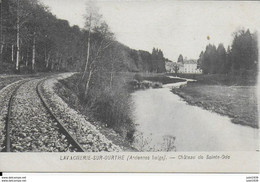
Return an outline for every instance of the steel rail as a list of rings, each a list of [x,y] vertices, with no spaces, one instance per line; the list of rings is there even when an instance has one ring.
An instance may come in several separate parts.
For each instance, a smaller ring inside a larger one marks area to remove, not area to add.
[[[57,123],[59,128],[64,135],[65,135],[68,140],[74,147],[78,149],[78,152],[85,152],[84,148],[80,145],[77,141],[69,132],[63,124],[59,120],[56,116],[54,112],[50,109],[50,105],[49,105],[44,97],[40,87],[41,87],[41,84],[47,79],[45,79],[38,82],[36,90],[37,90],[37,93],[42,102],[44,106]]]
[[[8,110],[6,120],[6,134],[5,147],[4,151],[9,152],[11,152],[11,144],[10,129],[11,121],[12,107],[14,100],[15,96],[17,93],[17,92],[22,85],[32,80],[30,79],[31,80],[22,81],[22,83],[19,83],[19,84],[12,93],[10,98],[9,101],[8,106]]]

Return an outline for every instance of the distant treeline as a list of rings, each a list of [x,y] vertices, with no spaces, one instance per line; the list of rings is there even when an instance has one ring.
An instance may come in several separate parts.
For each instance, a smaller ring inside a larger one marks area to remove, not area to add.
[[[70,26],[67,20],[62,20],[58,19],[50,12],[49,8],[41,3],[37,0],[1,0],[0,35],[0,72],[11,72],[9,71],[23,72],[34,71],[32,72],[43,71],[82,71],[87,58],[88,53],[87,49],[88,45],[89,29],[87,28],[81,29],[77,26]],[[110,43],[109,49],[106,53],[108,58],[108,54],[114,54],[111,56],[117,59],[116,70],[127,71],[146,71],[161,72],[165,71],[164,58],[161,51],[157,49],[151,53],[144,51],[139,51],[131,49],[116,41],[108,38]],[[91,32],[93,36],[91,41],[96,38],[99,39],[101,35],[107,28],[104,22],[101,28],[101,24],[97,25],[93,25]],[[95,49],[99,49],[97,45]],[[108,36],[103,34],[102,36]]]
[[[70,27],[68,21],[58,19],[50,12],[48,7],[45,6],[36,0],[1,0],[1,7],[1,58],[0,62],[1,66],[1,71],[6,71],[6,72],[15,70],[16,72],[37,71],[49,71],[53,70],[57,71],[66,70],[73,68],[74,70],[81,67],[81,61],[85,55],[84,46],[82,39],[86,36],[87,31],[81,31],[79,27],[77,26]]]
[[[152,53],[151,55],[149,52],[140,50],[139,51],[133,50],[130,51],[130,58],[134,60],[135,62],[136,67],[138,71],[145,71],[150,72],[161,73],[166,72],[165,66],[165,62],[166,60],[163,55],[163,52],[159,49],[157,49],[153,48]]]
[[[85,21],[85,27],[81,29],[77,26],[70,26],[68,21],[58,19],[50,12],[49,8],[44,5],[37,0],[1,0],[0,35],[0,73],[7,72],[5,73],[15,72],[19,73],[36,72],[76,71],[81,72],[70,80],[73,90],[79,98],[83,107],[93,112],[96,118],[119,133],[125,138],[131,140],[135,129],[131,114],[131,107],[130,94],[126,87],[127,80],[125,75],[119,73],[128,71],[133,72],[165,72],[165,59],[161,50],[155,48],[152,53],[134,50],[116,41],[113,34],[99,12],[93,1],[87,2],[84,19]]]
[[[117,56],[121,61],[121,68],[120,66],[121,71],[138,72],[147,72],[162,73],[166,71],[165,67],[165,63],[167,59],[163,56],[163,52],[159,49],[157,48],[153,48],[152,53],[142,50],[135,50],[128,47],[116,41],[114,45],[116,50],[115,56]]]
[[[251,34],[249,30],[245,31],[244,29],[234,33],[234,38],[231,47],[229,45],[226,51],[222,43],[217,46],[209,44],[204,52],[202,51],[198,60],[198,65],[202,70],[204,74],[228,74],[247,77],[248,76],[252,76],[256,78],[257,71],[258,67],[258,49],[257,34],[255,33]]]

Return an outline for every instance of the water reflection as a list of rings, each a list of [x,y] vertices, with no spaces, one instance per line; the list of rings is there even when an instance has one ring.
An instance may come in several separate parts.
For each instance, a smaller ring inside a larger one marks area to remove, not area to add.
[[[258,149],[258,130],[250,127],[233,124],[230,120],[230,118],[208,111],[198,107],[189,105],[178,96],[169,91],[173,86],[180,86],[184,83],[178,83],[176,84],[165,85],[164,88],[158,89],[150,89],[137,91],[132,94],[132,96],[134,103],[134,114],[137,127],[136,139],[134,143],[135,147],[141,151],[254,151]]]
[[[175,137],[171,135],[166,135],[162,136],[162,140],[159,142],[155,144],[151,145],[153,143],[152,138],[153,138],[151,133],[150,136],[145,136],[144,133],[140,132],[136,132],[135,136],[134,137],[135,139],[133,144],[138,151],[143,152],[174,152],[176,151],[175,142]]]

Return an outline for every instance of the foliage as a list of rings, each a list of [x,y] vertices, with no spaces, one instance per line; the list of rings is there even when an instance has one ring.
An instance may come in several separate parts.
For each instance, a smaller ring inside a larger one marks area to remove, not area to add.
[[[18,66],[19,72],[25,73],[32,70],[34,65],[35,69],[34,72],[51,71],[83,71],[89,54],[97,63],[103,56],[112,57],[116,60],[116,64],[110,64],[110,69],[119,69],[122,71],[136,71],[165,72],[165,59],[161,50],[155,49],[152,54],[146,51],[131,49],[115,40],[112,33],[93,2],[88,2],[85,18],[85,28],[81,29],[77,26],[70,26],[68,21],[58,19],[50,12],[49,8],[42,4],[36,0],[2,0],[1,25],[2,25],[0,61],[1,68],[0,72],[7,72],[14,71],[18,53],[19,46]],[[108,48],[108,43],[110,48],[108,51],[101,53],[100,49]],[[88,54],[88,42],[90,42],[91,47]],[[101,64],[92,64],[94,69]],[[33,55],[35,55],[35,64],[33,64]],[[119,68],[112,68],[116,65]],[[88,66],[87,71],[90,69]]]
[[[172,83],[182,82],[186,80],[179,78],[171,78],[167,76],[163,75],[161,76],[155,76],[143,77],[144,80],[146,80],[154,82],[159,82],[163,84],[167,84]]]
[[[126,58],[128,61],[129,62],[134,62],[134,65],[136,65],[136,68],[133,70],[128,70],[131,71],[144,71],[148,72],[161,73],[166,72],[165,65],[166,58],[164,58],[163,53],[160,49],[157,49],[153,48],[152,53],[146,52],[148,51],[138,50],[130,50]]]
[[[19,71],[26,72],[32,70],[33,49],[33,45],[35,45],[35,61],[36,59],[35,68],[36,71],[52,71],[73,70],[77,70],[81,67],[79,62],[83,60],[84,45],[83,47],[84,39],[84,32],[80,30],[77,26],[70,27],[68,21],[58,19],[50,12],[48,8],[36,0],[2,0],[3,9],[2,16],[3,35],[2,38],[2,49],[3,49],[0,62],[14,67],[15,61],[18,55],[18,61]],[[19,49],[19,55],[18,52],[18,47]]]
[[[143,81],[143,78],[141,74],[135,74],[134,77],[134,79],[138,81],[139,82]]]
[[[179,63],[183,63],[184,60],[182,54],[180,54],[177,61]]]
[[[246,70],[248,70],[257,71],[258,59],[257,35],[256,34],[251,34],[249,30],[245,31],[243,30],[239,30],[241,31],[236,32],[233,40],[231,53],[232,69],[234,71],[238,71],[242,72]]]
[[[179,70],[180,69],[178,64],[174,64],[173,67],[174,73],[177,74]]]
[[[159,73],[166,72],[165,65],[165,59],[163,53],[160,49],[157,49],[153,48],[152,53],[152,68],[153,70],[151,71]]]
[[[230,117],[232,122],[250,126],[252,127],[259,128],[258,117],[258,111],[257,96],[256,87],[252,86],[227,86],[222,84],[225,79],[226,75],[223,74],[217,75],[208,74],[210,75],[197,75],[197,78],[199,78],[199,81],[194,83],[188,83],[188,86],[177,89],[171,90],[176,94],[177,94],[190,104],[202,107],[207,110],[213,111],[222,115],[226,115]],[[216,82],[220,82],[220,84],[209,85],[208,83],[211,83]]]
[[[126,83],[123,77],[118,76],[119,72],[126,71],[134,71],[165,72],[165,59],[161,50],[155,48],[152,54],[146,51],[138,51],[131,49],[116,41],[114,36],[93,2],[87,2],[85,18],[85,27],[82,29],[77,26],[70,26],[68,21],[58,19],[50,12],[49,8],[42,4],[37,0],[1,0],[2,9],[1,14],[1,48],[0,73],[5,72],[19,72],[23,73],[34,72],[47,72],[76,71],[82,73],[75,82],[75,88],[79,97],[85,106],[92,109],[100,120],[116,130],[124,136],[130,138],[134,127],[131,119],[129,94],[125,87]]]
[[[234,37],[231,48],[228,45],[227,52],[224,47],[223,44],[219,44],[217,48],[213,45],[210,44],[206,46],[206,50],[204,52],[202,51],[198,60],[198,67],[202,69],[204,74],[230,74],[233,78],[240,77],[251,78],[253,75],[256,79],[258,64],[258,52],[257,37],[256,33],[251,34],[249,30],[245,31],[241,30],[235,33],[234,32]]]

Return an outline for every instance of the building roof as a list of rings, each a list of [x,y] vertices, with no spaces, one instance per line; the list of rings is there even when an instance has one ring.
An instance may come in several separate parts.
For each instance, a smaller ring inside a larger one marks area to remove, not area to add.
[[[183,60],[184,64],[197,64],[197,61],[195,60],[184,60],[184,62]]]

